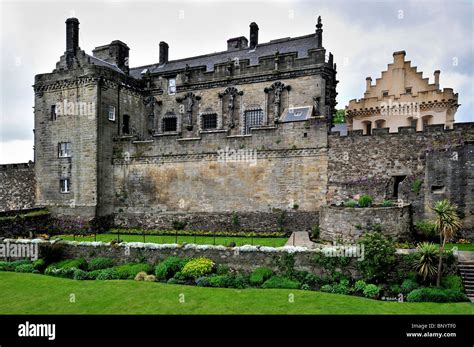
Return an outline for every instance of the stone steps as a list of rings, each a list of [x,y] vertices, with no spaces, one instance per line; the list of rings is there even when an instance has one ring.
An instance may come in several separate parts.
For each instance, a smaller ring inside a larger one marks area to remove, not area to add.
[[[459,273],[460,273],[465,291],[468,297],[471,302],[474,302],[474,261],[468,260],[464,261],[460,261],[458,264]]]

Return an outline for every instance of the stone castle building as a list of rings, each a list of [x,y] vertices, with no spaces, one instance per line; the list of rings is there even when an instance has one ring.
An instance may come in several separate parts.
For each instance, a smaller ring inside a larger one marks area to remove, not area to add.
[[[346,118],[348,130],[363,130],[363,134],[370,134],[372,128],[389,128],[389,132],[397,132],[399,127],[410,126],[421,132],[427,125],[441,124],[449,129],[453,128],[455,112],[459,106],[458,101],[458,94],[453,92],[451,88],[440,89],[439,85],[440,71],[436,70],[434,74],[434,83],[430,84],[428,78],[423,78],[422,72],[417,71],[416,67],[411,66],[411,62],[405,60],[405,50],[393,53],[394,60],[388,67],[386,71],[382,71],[381,77],[376,79],[376,83],[373,86],[371,77],[366,77],[366,91],[363,98],[358,100],[351,100],[346,108]]]
[[[257,23],[250,23],[250,36],[228,39],[226,51],[177,60],[169,60],[169,45],[162,41],[159,45],[159,63],[133,68],[128,65],[129,47],[120,40],[95,48],[91,56],[78,47],[79,20],[71,18],[66,21],[66,50],[53,71],[35,76],[35,163],[21,171],[34,170],[35,186],[35,206],[48,208],[55,217],[111,218],[116,226],[172,229],[176,221],[187,223],[185,228],[197,230],[250,230],[254,231],[309,230],[319,225],[325,228],[320,232],[335,240],[342,224],[331,217],[342,214],[328,211],[361,194],[371,194],[377,204],[386,199],[401,201],[402,207],[356,217],[347,217],[363,228],[379,223],[392,234],[402,218],[408,227],[412,221],[430,217],[432,203],[445,197],[459,205],[466,231],[472,236],[474,209],[473,149],[474,123],[454,124],[448,130],[442,125],[428,125],[420,132],[404,124],[391,134],[387,128],[373,129],[370,136],[362,136],[362,130],[353,130],[346,136],[329,132],[336,104],[336,66],[331,55],[322,45],[322,22],[318,19],[315,31],[308,35],[259,43]],[[0,166],[2,177],[18,186],[18,167]],[[388,89],[391,95],[405,94],[378,83],[376,88]],[[412,93],[419,95],[418,84],[412,84]],[[426,93],[439,94],[436,88]]]

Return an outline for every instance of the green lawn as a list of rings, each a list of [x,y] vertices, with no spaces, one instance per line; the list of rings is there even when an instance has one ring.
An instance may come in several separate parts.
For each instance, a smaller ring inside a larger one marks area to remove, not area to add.
[[[453,248],[454,247],[458,247],[456,248],[460,251],[474,251],[474,243],[462,244],[457,244],[447,243],[446,245],[446,249],[449,250]]]
[[[31,274],[0,272],[0,314],[474,314],[474,304],[468,302],[439,304],[433,303],[403,303],[378,301],[358,297],[298,290],[268,289],[229,289],[207,288],[132,281],[81,281]],[[294,302],[289,302],[289,294],[294,294]],[[75,294],[75,303],[70,302],[71,294]],[[180,295],[184,295],[184,303],[179,303]]]
[[[229,237],[215,236],[215,244],[228,246],[232,242],[239,246],[247,244],[250,245],[255,245],[277,247],[284,246],[288,239],[286,238],[261,238],[239,237]],[[145,242],[165,244],[166,243],[188,243],[214,245],[214,238],[211,236],[189,236],[183,235],[179,236],[149,235],[145,235]],[[130,235],[120,234],[120,240],[127,242],[143,242],[144,240],[143,235]],[[96,239],[98,241],[109,242],[117,238],[117,234],[97,234]],[[94,236],[77,236],[76,234],[75,241],[94,241]],[[60,235],[59,237],[65,240],[74,240],[74,235]]]

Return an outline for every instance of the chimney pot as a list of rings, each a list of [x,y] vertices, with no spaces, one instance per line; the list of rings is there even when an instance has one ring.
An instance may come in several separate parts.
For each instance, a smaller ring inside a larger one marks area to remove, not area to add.
[[[258,43],[258,35],[259,29],[258,25],[254,22],[253,21],[250,25],[250,37],[249,35],[250,41],[250,49],[252,49],[256,47]]]
[[[159,64],[163,64],[168,62],[168,57],[169,47],[167,43],[163,41],[162,40],[159,44]]]
[[[435,70],[434,73],[434,77],[436,88],[439,89],[439,84],[440,70]]]
[[[79,20],[76,18],[68,18],[65,23],[66,23],[66,52],[72,53],[75,54],[79,46]]]
[[[372,77],[366,77],[366,91],[368,92],[371,86],[372,79],[370,78]]]

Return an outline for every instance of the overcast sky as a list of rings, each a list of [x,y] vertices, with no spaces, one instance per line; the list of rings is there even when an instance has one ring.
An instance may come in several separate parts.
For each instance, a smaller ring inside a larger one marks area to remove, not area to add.
[[[392,60],[393,51],[405,50],[408,58],[433,84],[433,70],[441,69],[440,88],[448,87],[459,93],[460,107],[456,115],[456,122],[473,122],[474,92],[473,2],[469,0],[459,1],[333,1],[329,2],[221,1],[193,1],[175,2],[153,1],[134,2],[122,1],[83,1],[79,3],[71,1],[36,1],[8,2],[0,1],[0,163],[18,163],[33,160],[33,114],[34,96],[32,86],[36,74],[51,72],[65,49],[65,20],[72,15],[80,20],[80,47],[90,54],[94,47],[109,43],[117,38],[130,46],[130,67],[158,62],[158,41],[165,41],[170,45],[169,60],[225,50],[227,39],[238,36],[248,36],[250,22],[255,21],[259,26],[259,43],[279,38],[299,36],[314,33],[317,16],[321,14],[323,22],[323,46],[333,54],[338,68],[338,108],[344,108],[349,100],[362,97],[365,89],[365,78],[370,75],[374,81]]]

